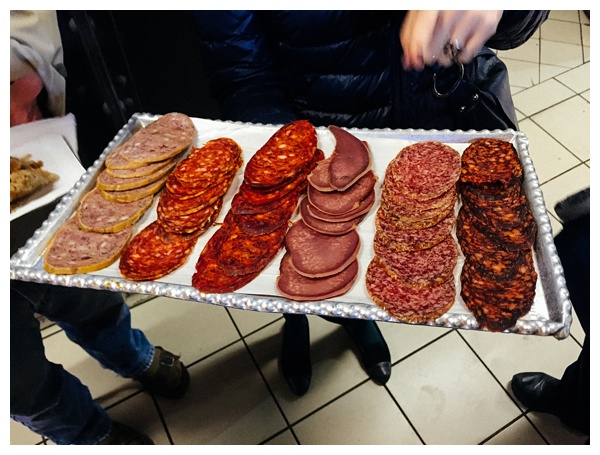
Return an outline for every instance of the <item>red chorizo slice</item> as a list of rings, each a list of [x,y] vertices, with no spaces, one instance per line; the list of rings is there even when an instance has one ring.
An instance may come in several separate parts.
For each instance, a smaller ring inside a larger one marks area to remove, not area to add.
[[[234,220],[247,235],[254,236],[267,234],[279,228],[283,225],[288,223],[297,206],[298,196],[298,192],[292,192],[285,196],[280,200],[278,205],[271,210],[264,212],[252,214],[236,214],[234,211]]]
[[[198,237],[182,237],[181,241],[176,241],[174,236],[165,237],[158,222],[154,221],[139,232],[129,243],[122,253],[118,268],[125,278],[138,281],[143,280],[155,280],[172,272],[183,265],[193,250]]]
[[[224,137],[208,141],[202,148],[193,148],[188,157],[181,161],[174,173],[175,177],[181,182],[191,186],[200,186],[204,187],[209,185],[223,174],[227,174],[237,167],[241,152],[241,148],[236,142],[229,138]]]
[[[300,120],[288,124],[282,127],[251,157],[246,166],[244,176],[245,180],[248,184],[260,187],[276,186],[295,176],[299,170],[304,168],[314,159],[317,143],[315,128],[307,120]]]
[[[328,299],[345,294],[354,284],[358,276],[358,260],[355,260],[343,270],[335,274],[326,277],[318,278],[309,278],[298,274],[292,265],[290,253],[286,253],[282,259],[280,266],[280,274],[277,279],[276,284],[278,290],[281,295],[287,298],[298,301],[314,301]]]
[[[219,198],[215,203],[195,212],[189,214],[173,216],[169,216],[159,215],[158,220],[161,225],[166,231],[181,235],[186,234],[195,234],[199,235],[207,230],[219,216],[223,203],[223,199]]]
[[[522,167],[520,163],[518,155],[514,147],[510,142],[498,139],[490,138],[475,139],[463,153],[461,160],[462,169],[460,178],[461,182],[479,185],[499,184],[503,186],[509,186],[521,181],[522,177]]]
[[[231,185],[231,181],[223,180],[223,181],[210,187],[205,191],[191,198],[186,198],[182,199],[172,192],[167,190],[162,192],[157,203],[157,212],[160,216],[171,217],[189,214],[196,212],[214,204],[217,200],[223,197],[226,193]]]
[[[456,300],[456,292],[454,280],[450,279],[438,285],[425,287],[417,289],[413,287],[404,285],[387,273],[386,268],[376,256],[368,265],[365,278],[367,290],[371,298],[378,306],[386,311],[392,316],[402,321],[414,323],[433,321],[448,312]]]

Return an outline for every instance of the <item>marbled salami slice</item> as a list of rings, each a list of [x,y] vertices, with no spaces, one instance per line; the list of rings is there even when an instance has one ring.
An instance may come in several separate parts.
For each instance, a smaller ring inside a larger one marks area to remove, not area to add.
[[[369,264],[366,273],[366,288],[371,298],[378,306],[386,311],[392,316],[402,321],[414,323],[434,321],[450,310],[456,298],[456,292],[454,279],[450,279],[438,285],[425,287],[419,289],[409,286],[405,286],[388,274],[385,267],[376,256]]]
[[[146,280],[155,280],[169,274],[183,265],[193,250],[197,241],[197,237],[182,236],[178,241],[172,234],[167,237],[163,235],[162,228],[158,222],[154,221],[139,232],[129,243],[123,251],[119,264],[120,273],[126,278],[137,281]]]
[[[452,276],[458,260],[458,249],[453,237],[449,235],[439,243],[428,249],[398,252],[381,243],[374,243],[374,253],[385,267],[388,274],[404,285],[416,288],[432,286],[449,280]]]
[[[282,259],[280,266],[280,274],[277,279],[276,285],[279,292],[282,296],[298,301],[312,301],[328,299],[342,295],[348,291],[354,284],[358,276],[358,260],[354,260],[350,265],[338,273],[322,278],[309,278],[298,274],[292,265],[290,253],[286,253]]]
[[[461,168],[460,154],[451,147],[436,141],[422,141],[410,145],[402,149],[394,159],[388,165],[385,178],[395,185],[408,196],[421,201],[436,198],[455,186],[460,176]]]
[[[420,229],[399,229],[384,216],[383,212],[378,211],[375,220],[376,231],[375,238],[375,243],[381,243],[392,250],[397,252],[421,250],[431,248],[439,243],[450,235],[455,225],[455,217],[453,212],[449,212],[445,218],[431,227]]]

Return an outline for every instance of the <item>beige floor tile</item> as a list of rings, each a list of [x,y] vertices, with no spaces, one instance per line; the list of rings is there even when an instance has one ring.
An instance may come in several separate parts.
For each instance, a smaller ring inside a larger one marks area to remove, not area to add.
[[[559,340],[551,336],[544,336],[480,332],[461,330],[460,333],[505,388],[510,392],[509,382],[514,374],[527,371],[542,371],[556,377],[561,377],[565,368],[577,358],[581,349],[571,337],[563,340]]]
[[[109,409],[108,412],[112,419],[130,427],[139,432],[148,435],[153,441],[155,445],[169,445],[170,443],[167,432],[162,424],[158,410],[153,401],[151,396],[145,393],[141,393]]]
[[[553,65],[545,64],[539,64],[540,82],[543,82],[549,79],[554,78],[566,72],[570,71],[570,68],[566,68],[562,66]]]
[[[579,95],[581,96],[586,100],[589,102],[590,102],[590,90],[587,90],[583,92]]]
[[[504,51],[498,51],[498,55],[501,60],[508,59],[519,60],[529,62],[538,63],[540,60],[540,39],[531,38],[520,46],[516,48]]]
[[[549,19],[541,26],[540,33],[541,40],[546,40],[572,44],[581,45],[581,30],[579,22],[569,22],[562,20]]]
[[[298,445],[291,432],[291,431],[288,430],[270,440],[264,444],[266,445]]]
[[[534,165],[539,182],[543,184],[558,175],[578,165],[580,161],[562,145],[555,139],[530,119],[525,119],[519,123],[519,129],[526,135],[529,140],[529,153]]]
[[[283,317],[281,313],[271,313],[250,311],[238,309],[227,309],[241,333],[244,336],[269,324]]]
[[[540,83],[540,72],[538,63],[512,59],[510,58],[504,58],[502,59],[508,68],[510,85],[512,85],[523,88],[528,88]]]
[[[349,445],[418,445],[422,443],[401,412],[389,396],[388,392],[384,388],[368,382],[355,389],[294,426],[294,430],[301,444],[322,445],[326,444]]]
[[[487,445],[543,445],[547,444],[543,438],[526,418],[522,417],[485,443]]]
[[[397,323],[377,323],[388,345],[392,361],[394,363],[408,355],[447,333],[450,329],[439,327],[434,327]]]
[[[42,443],[42,437],[32,431],[21,423],[16,422],[11,419],[9,429],[9,441],[10,445],[34,445]]]
[[[568,99],[561,103],[532,116],[531,119],[582,161],[590,159],[590,103],[579,96],[575,96]],[[568,119],[568,127],[565,128],[565,119]]]
[[[549,414],[529,412],[528,416],[534,425],[552,445],[583,445],[588,438],[589,437],[569,428],[562,424],[559,419]]]
[[[580,16],[578,10],[550,10],[548,21],[552,19],[573,22],[580,22]]]
[[[394,370],[388,386],[398,403],[426,444],[478,444],[519,415],[519,409],[507,395],[456,332],[452,333],[398,364],[394,366]]]
[[[568,71],[556,77],[556,79],[577,93],[581,93],[590,89],[590,73],[591,67],[590,63],[586,63],[578,67]]]
[[[240,341],[190,367],[191,385],[184,399],[176,400],[158,399],[159,406],[175,445],[198,444],[259,444],[287,426],[267,387],[251,359],[243,343]]]
[[[224,307],[163,297],[159,297],[132,309],[132,325],[142,329],[151,342],[181,356],[182,360],[186,365],[211,353],[220,348],[237,340],[239,336]]]
[[[261,369],[264,376],[288,420],[292,424],[358,384],[369,379],[366,373],[362,368],[353,349],[352,342],[341,326],[324,320],[315,315],[309,318],[311,345],[312,379],[308,392],[303,397],[298,397],[292,394],[280,373],[278,363],[281,347],[281,331],[283,322],[278,322],[250,336],[246,340]]]
[[[574,96],[574,92],[558,82],[552,79],[550,79],[539,84],[529,89],[522,91],[514,96],[514,101],[515,107],[528,116],[532,115],[557,104],[569,98]]]
[[[581,45],[578,45],[544,40],[541,46],[540,63],[573,68],[580,66],[584,61]]]

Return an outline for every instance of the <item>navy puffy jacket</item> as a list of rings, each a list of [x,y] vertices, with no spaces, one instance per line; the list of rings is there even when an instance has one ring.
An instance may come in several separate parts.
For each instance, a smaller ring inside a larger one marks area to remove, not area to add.
[[[406,11],[197,11],[195,16],[202,42],[204,64],[209,74],[212,93],[220,104],[224,119],[266,123],[282,123],[301,118],[309,119],[313,124],[373,128],[410,128],[489,129],[515,127],[516,121],[508,84],[506,68],[493,52],[485,47],[475,61],[465,67],[465,78],[489,94],[488,103],[498,115],[461,124],[449,113],[448,100],[434,98],[432,88],[434,67],[420,72],[402,70],[399,31]],[[547,17],[546,11],[505,11],[496,33],[486,44],[496,49],[510,49],[524,43]]]

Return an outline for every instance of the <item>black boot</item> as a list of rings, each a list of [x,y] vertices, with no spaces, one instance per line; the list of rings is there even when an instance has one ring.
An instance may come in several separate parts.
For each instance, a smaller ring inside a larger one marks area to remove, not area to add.
[[[310,343],[308,319],[305,315],[300,315],[284,314],[285,321],[283,332],[282,350],[280,360],[280,368],[286,382],[294,395],[302,396],[306,393],[310,385],[312,374],[312,369],[310,355]]]
[[[356,345],[359,351],[361,364],[372,380],[379,385],[385,384],[389,379],[391,375],[391,356],[386,342],[375,321],[354,319],[340,319],[339,323],[344,327]]]
[[[516,398],[527,408],[533,411],[547,413],[557,416],[558,408],[558,392],[560,384],[559,380],[544,373],[536,372],[527,372],[514,375],[511,382],[511,388]]]

